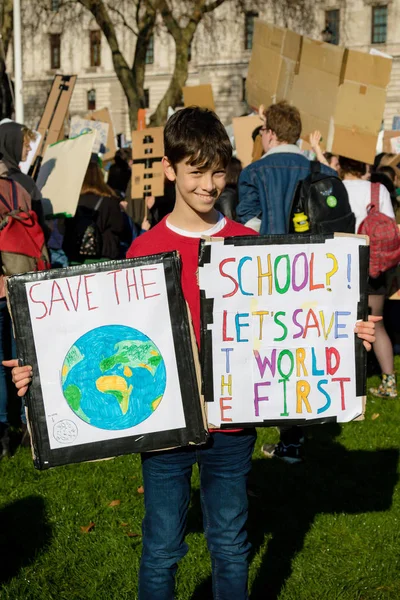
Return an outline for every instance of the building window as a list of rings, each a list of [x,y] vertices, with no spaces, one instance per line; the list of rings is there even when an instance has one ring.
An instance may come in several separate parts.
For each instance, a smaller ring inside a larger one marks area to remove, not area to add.
[[[245,50],[251,50],[253,45],[254,25],[254,20],[258,17],[258,13],[252,12],[248,12],[245,16]]]
[[[152,34],[148,42],[145,58],[145,64],[153,64],[154,62],[154,37]]]
[[[150,99],[149,94],[149,90],[148,88],[143,90],[144,92],[144,108],[146,108],[146,109],[150,107]]]
[[[99,67],[101,64],[101,32],[98,30],[94,31],[90,31],[90,67]]]
[[[388,6],[376,6],[372,8],[372,30],[371,43],[375,44],[382,43],[386,43],[387,35],[387,18]]]
[[[50,6],[52,11],[57,12],[59,9],[59,0],[50,0]]]
[[[61,65],[61,58],[60,54],[61,44],[61,34],[50,34],[50,57],[51,69],[59,69]]]
[[[90,89],[87,93],[87,109],[90,110],[96,110],[96,90],[94,89]]]
[[[246,94],[246,78],[242,78],[242,102],[246,102],[247,101]]]
[[[325,23],[326,27],[325,32],[329,32],[329,39],[325,40],[332,44],[338,45],[340,40],[340,12],[339,8],[334,10],[329,10],[325,12]]]

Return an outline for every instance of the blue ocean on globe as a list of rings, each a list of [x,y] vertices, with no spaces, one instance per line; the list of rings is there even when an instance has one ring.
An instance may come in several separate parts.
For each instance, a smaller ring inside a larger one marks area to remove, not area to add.
[[[90,330],[77,340],[69,350],[63,362],[61,380],[64,397],[75,414],[84,421],[98,428],[109,430],[118,430],[125,429],[138,425],[152,415],[161,402],[166,387],[166,372],[164,360],[154,342],[140,331],[123,325],[107,325]]]

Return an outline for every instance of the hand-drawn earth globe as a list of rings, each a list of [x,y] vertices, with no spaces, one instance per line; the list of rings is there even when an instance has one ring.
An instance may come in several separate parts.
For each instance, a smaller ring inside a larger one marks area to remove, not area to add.
[[[166,387],[166,372],[164,360],[157,347],[151,339],[136,329],[121,325],[107,325],[90,330],[77,340],[69,350],[63,362],[61,377],[64,397],[75,414],[84,421],[98,428],[109,430],[118,430],[130,428],[142,422],[152,415],[161,402]]]

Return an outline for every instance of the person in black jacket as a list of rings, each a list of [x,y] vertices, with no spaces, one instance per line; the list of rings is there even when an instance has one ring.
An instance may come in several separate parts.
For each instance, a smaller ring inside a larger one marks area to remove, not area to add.
[[[131,155],[131,150],[127,148],[118,149],[114,157],[114,161],[109,170],[107,183],[121,198],[125,198],[125,194],[131,175],[131,168],[129,162]]]
[[[0,153],[2,156],[2,161],[7,168],[7,177],[17,182],[28,192],[31,197],[32,208],[38,216],[38,221],[44,231],[46,239],[49,237],[49,231],[44,219],[42,204],[42,195],[35,182],[32,177],[21,172],[19,163],[25,161],[31,148],[30,145],[36,138],[36,133],[25,126],[15,122],[7,122],[0,125]]]
[[[238,202],[238,197],[237,186],[239,177],[242,170],[242,165],[239,159],[233,157],[226,167],[226,186],[215,205],[216,210],[222,213],[226,217],[236,221],[236,209]]]
[[[119,204],[120,199],[116,196],[114,191],[105,183],[104,178],[96,158],[90,161],[83,183],[75,216],[71,219],[67,219],[64,238],[63,248],[70,262],[83,262],[94,259],[117,259],[120,254],[120,239],[124,231],[124,220]],[[82,222],[86,222],[94,214],[96,227],[101,237],[101,248],[98,256],[91,257],[79,253],[79,241],[76,236]]]

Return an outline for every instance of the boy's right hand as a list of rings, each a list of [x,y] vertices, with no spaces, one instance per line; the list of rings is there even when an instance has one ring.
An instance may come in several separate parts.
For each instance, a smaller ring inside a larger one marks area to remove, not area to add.
[[[12,368],[12,380],[15,385],[17,389],[17,395],[21,397],[25,395],[27,391],[28,387],[32,380],[32,368],[30,365],[20,366],[18,364],[18,359],[13,359],[11,360],[2,361],[3,366],[7,367]]]

